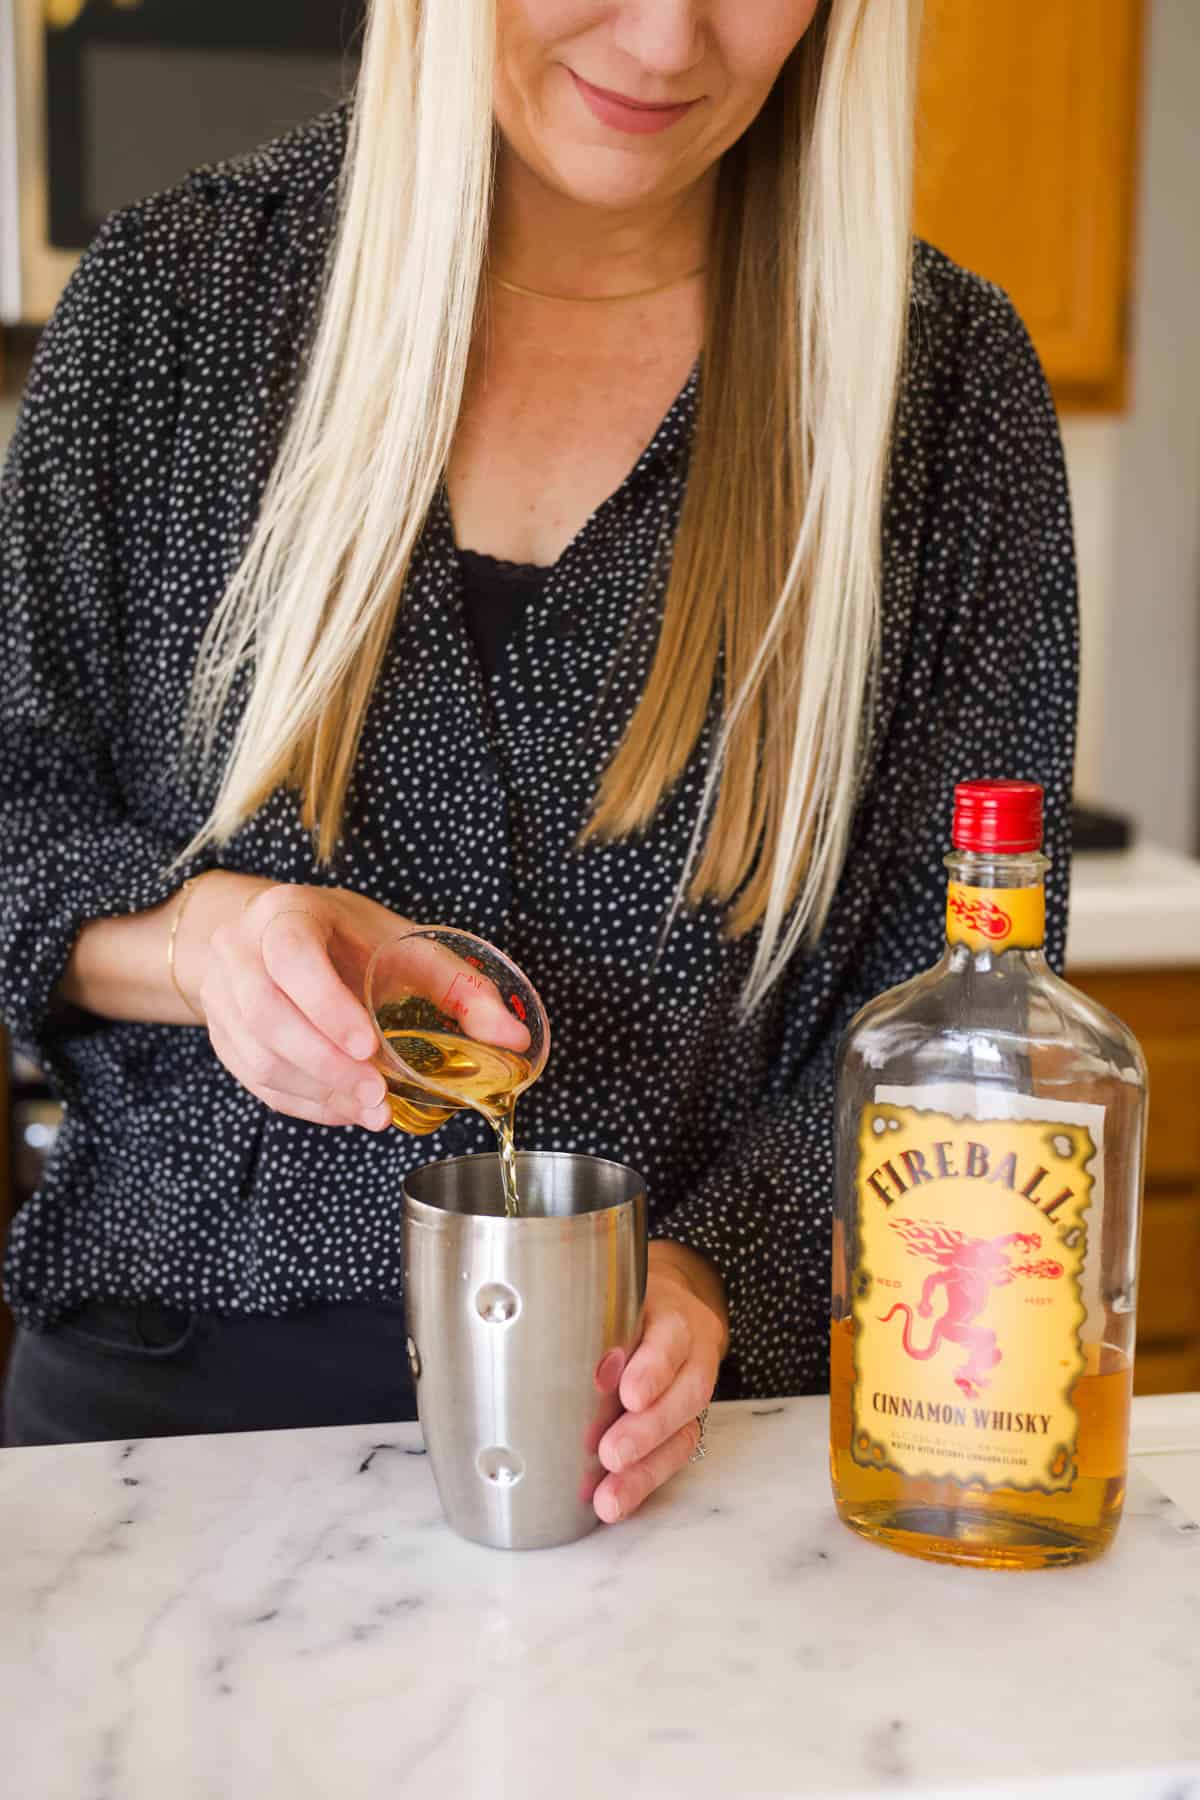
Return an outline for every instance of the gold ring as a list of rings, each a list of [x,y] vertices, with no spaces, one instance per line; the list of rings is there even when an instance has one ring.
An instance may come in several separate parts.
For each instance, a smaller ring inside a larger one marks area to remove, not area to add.
[[[268,925],[280,918],[289,914],[301,914],[319,920],[318,915],[310,909],[302,907],[289,907],[272,914],[265,923],[260,932],[259,943],[260,954]]]
[[[263,877],[251,877],[261,883],[248,893],[244,898],[240,909],[243,914],[264,894],[280,884]]]

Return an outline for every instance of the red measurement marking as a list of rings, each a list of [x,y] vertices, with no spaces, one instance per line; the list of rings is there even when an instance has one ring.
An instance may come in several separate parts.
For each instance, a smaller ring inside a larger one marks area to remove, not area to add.
[[[525,1023],[527,1016],[526,1008],[518,995],[514,993],[509,996],[509,1003],[511,1008],[516,1014],[522,1023]]]
[[[486,984],[476,976],[459,974],[455,976],[439,1006],[442,1011],[452,1016],[463,1018],[473,1003],[475,996]]]

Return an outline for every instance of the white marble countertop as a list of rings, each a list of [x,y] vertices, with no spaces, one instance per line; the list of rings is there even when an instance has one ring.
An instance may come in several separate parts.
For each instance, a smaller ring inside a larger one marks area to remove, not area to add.
[[[1068,977],[1073,969],[1200,965],[1200,862],[1159,846],[1141,845],[1124,852],[1084,852],[1073,857],[1071,899],[1066,961]]]
[[[828,1491],[824,1399],[714,1407],[710,1455],[630,1521],[559,1550],[517,1555],[458,1541],[443,1524],[417,1426],[268,1433],[0,1452],[0,1747],[20,1800],[351,1800],[411,1794],[454,1800],[588,1800],[913,1793],[944,1796],[1200,1798],[1200,1395],[1135,1402],[1135,1458],[1127,1516],[1111,1554],[1094,1565],[1040,1574],[994,1574],[926,1565],[861,1542],[835,1519]]]

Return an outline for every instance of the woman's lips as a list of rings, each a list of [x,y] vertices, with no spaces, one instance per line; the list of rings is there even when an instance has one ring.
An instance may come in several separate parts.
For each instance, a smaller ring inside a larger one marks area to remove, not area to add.
[[[580,96],[591,111],[602,123],[629,134],[651,134],[665,130],[682,118],[698,102],[690,101],[673,105],[656,105],[633,101],[587,82],[573,71],[569,70]]]

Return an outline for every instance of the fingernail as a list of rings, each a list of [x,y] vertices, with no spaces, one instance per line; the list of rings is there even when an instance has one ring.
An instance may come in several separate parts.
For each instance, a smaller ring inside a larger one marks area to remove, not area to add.
[[[623,1469],[633,1458],[632,1453],[632,1446],[628,1440],[619,1440],[612,1446],[612,1453],[614,1460],[614,1470]]]
[[[346,1048],[348,1053],[357,1060],[363,1060],[370,1056],[376,1048],[376,1043],[374,1037],[363,1032],[354,1032],[346,1041]]]
[[[378,1108],[383,1102],[387,1091],[381,1079],[374,1079],[362,1082],[355,1090],[357,1100],[367,1109]]]
[[[361,1121],[368,1129],[377,1130],[390,1123],[391,1119],[390,1109],[385,1105],[364,1109],[360,1115]]]
[[[594,1378],[595,1384],[601,1393],[611,1393],[617,1388],[625,1365],[625,1352],[618,1347],[606,1353],[596,1367]]]

